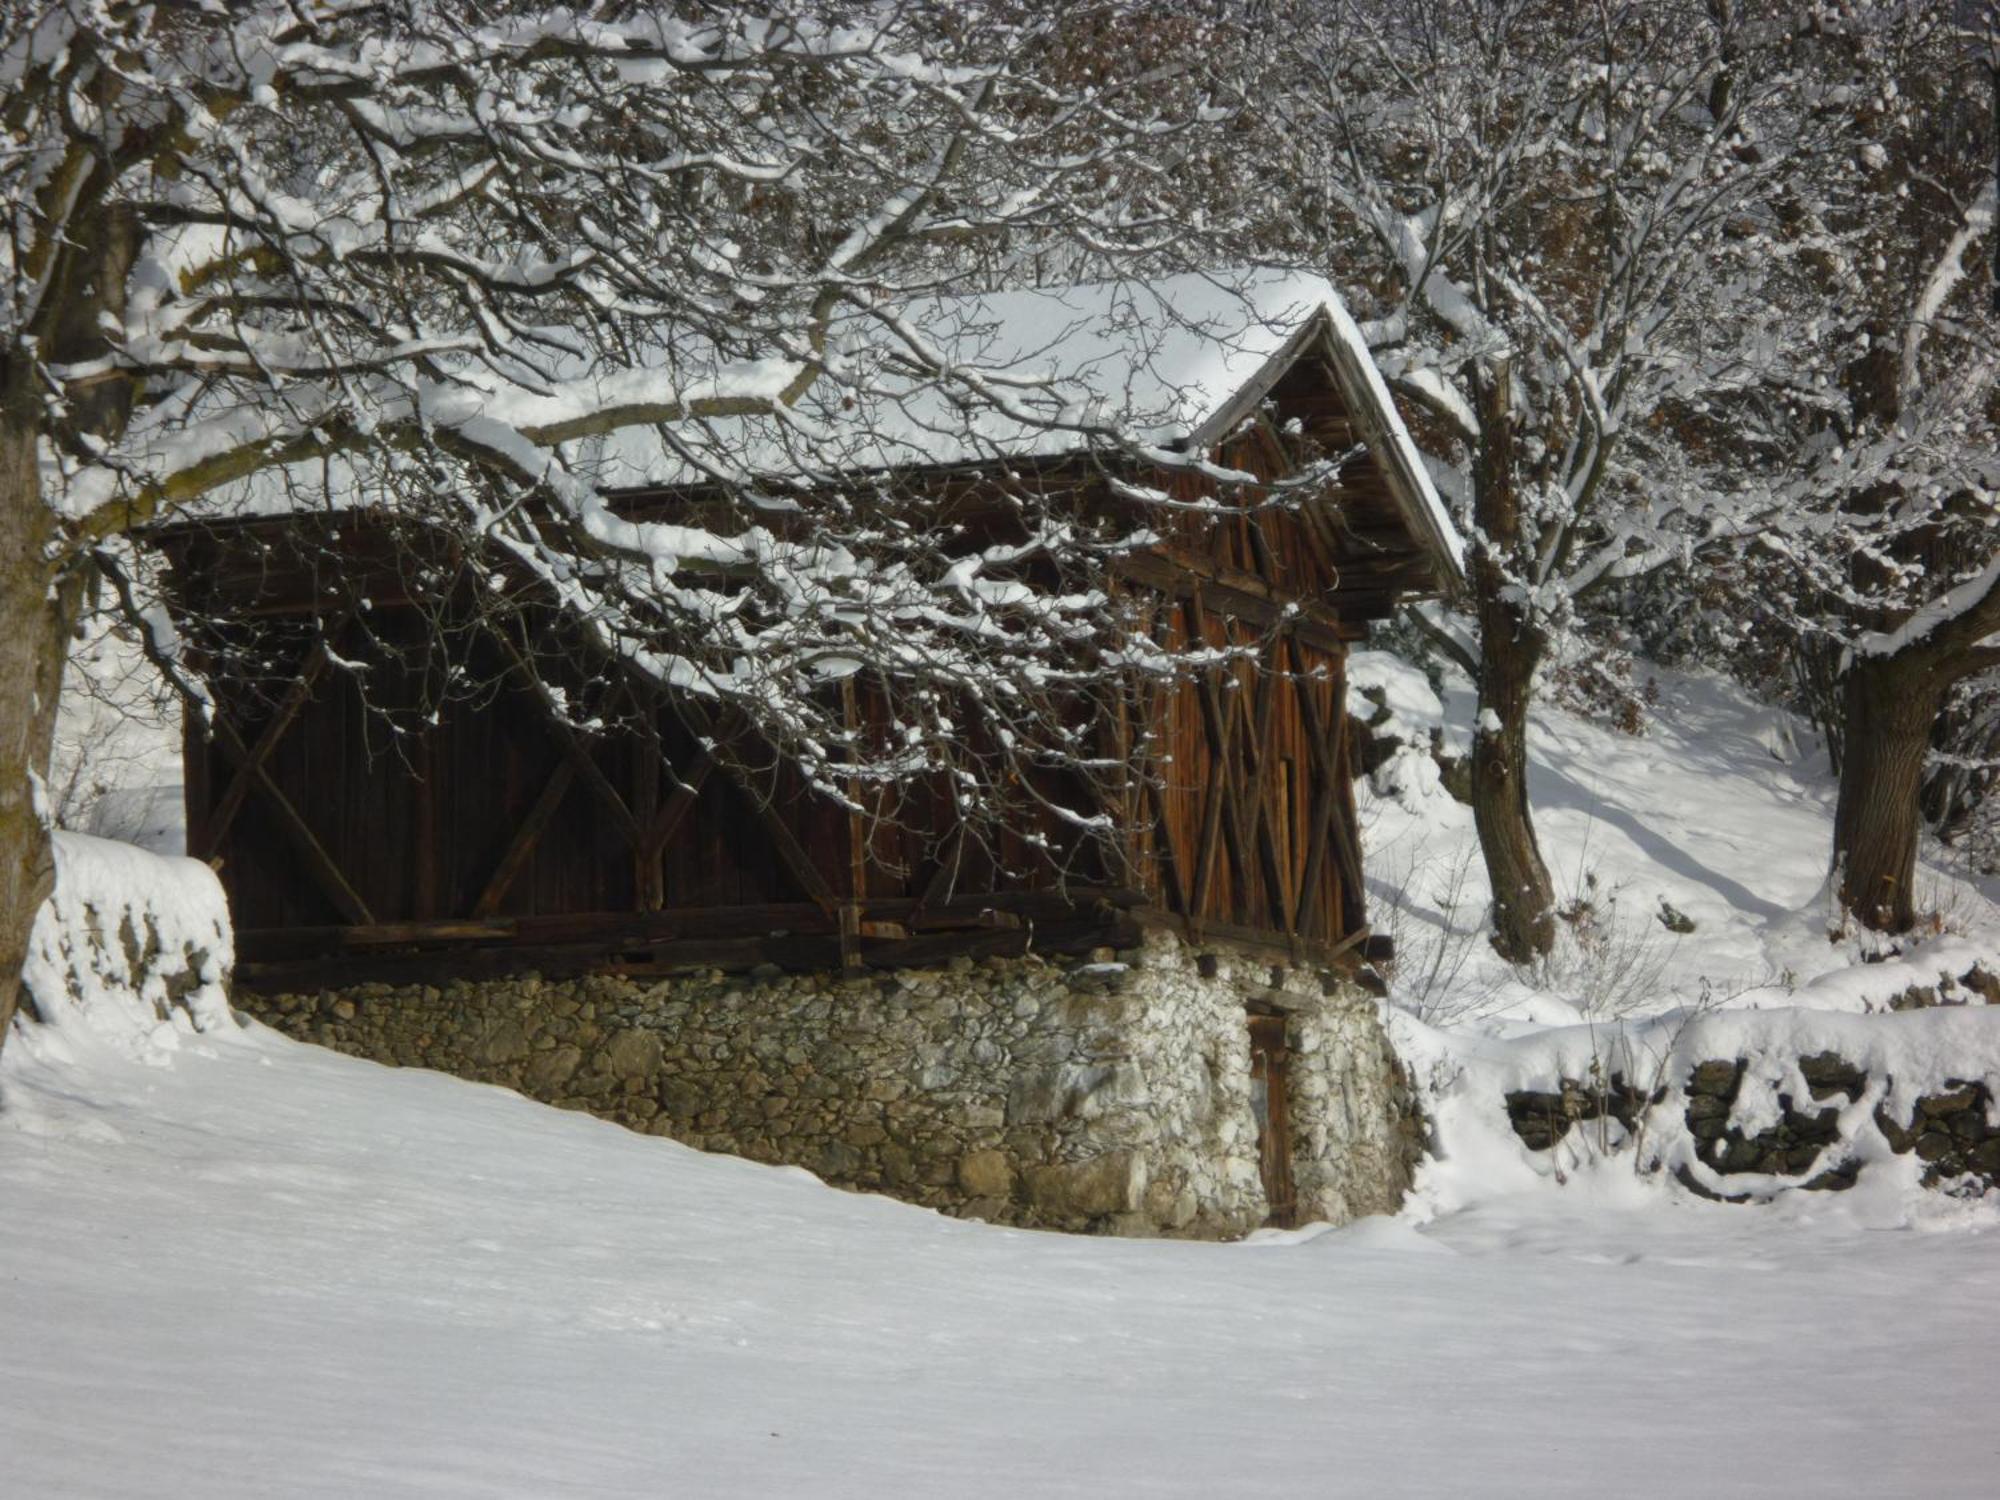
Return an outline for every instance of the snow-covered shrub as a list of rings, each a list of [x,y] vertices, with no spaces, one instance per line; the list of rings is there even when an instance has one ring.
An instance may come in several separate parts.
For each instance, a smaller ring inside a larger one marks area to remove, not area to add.
[[[1683,934],[1664,914],[1688,920],[1670,905],[1654,911],[1620,911],[1621,887],[1601,885],[1593,871],[1586,871],[1580,889],[1557,909],[1561,920],[1555,946],[1527,968],[1532,988],[1570,1003],[1585,1017],[1616,1018],[1659,1007],[1670,967]]]
[[[1596,638],[1565,640],[1540,673],[1539,685],[1546,699],[1588,720],[1631,736],[1645,734],[1648,711],[1658,703],[1658,686],[1629,649]]]
[[[1394,957],[1389,971],[1394,1002],[1429,1025],[1444,1025],[1485,1014],[1495,1004],[1496,984],[1479,980],[1482,965],[1474,962],[1488,951],[1485,921],[1486,893],[1478,871],[1477,842],[1461,841],[1446,851],[1433,853],[1428,844],[1419,844],[1404,857],[1388,856],[1379,877],[1371,880],[1370,925],[1392,941]]]

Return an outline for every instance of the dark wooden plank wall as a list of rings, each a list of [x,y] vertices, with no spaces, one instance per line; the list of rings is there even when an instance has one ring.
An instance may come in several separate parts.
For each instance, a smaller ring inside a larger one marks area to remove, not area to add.
[[[808,791],[798,773],[744,742],[707,765],[696,731],[664,711],[645,733],[584,738],[552,726],[518,668],[529,644],[475,646],[474,677],[503,684],[485,703],[452,706],[431,728],[398,733],[367,707],[349,671],[324,670],[264,762],[278,796],[252,786],[219,835],[207,821],[236,779],[241,756],[190,735],[188,793],[193,852],[220,859],[241,928],[253,932],[353,926],[342,877],[376,925],[771,907],[857,925],[873,902],[906,917],[953,895],[1119,889],[1199,930],[1322,946],[1360,935],[1365,914],[1346,740],[1344,647],[1404,589],[1433,584],[1375,462],[1366,457],[1344,470],[1338,505],[1266,504],[1257,490],[1174,515],[1161,553],[1120,579],[1162,645],[1208,647],[1228,658],[1093,727],[1104,750],[1150,764],[1112,797],[1123,848],[1082,846],[1060,821],[1020,817],[984,838],[961,837],[946,787],[922,784],[890,795],[853,787],[859,811]],[[367,660],[367,689],[378,707],[419,703],[426,623],[408,602],[423,595],[422,563],[355,523],[349,569],[299,562],[261,541],[190,540],[181,571],[203,588],[273,612],[357,619],[357,589],[375,604],[333,644]],[[1313,454],[1346,452],[1354,437],[1326,371],[1301,367],[1278,384],[1264,418],[1246,423],[1220,450],[1222,463],[1270,482]],[[252,746],[280,708],[270,687],[235,689],[225,672],[216,693],[241,742]],[[583,676],[568,684],[573,705],[609,720],[634,717],[615,678]],[[1180,473],[1154,478],[1182,501],[1218,498],[1215,484]],[[857,723],[879,722],[886,706],[863,682],[844,689]],[[1087,791],[1051,775],[1046,792],[1088,811]],[[666,824],[681,779],[700,789]],[[1095,473],[1062,473],[1045,482],[1099,485]],[[949,503],[962,506],[976,487],[954,478]]]

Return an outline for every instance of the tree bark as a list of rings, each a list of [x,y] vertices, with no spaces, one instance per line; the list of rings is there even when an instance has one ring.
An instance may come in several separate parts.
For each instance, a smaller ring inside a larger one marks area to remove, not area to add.
[[[1843,745],[1835,819],[1834,870],[1842,906],[1866,927],[1888,933],[1903,933],[1915,926],[1914,879],[1921,821],[1919,793],[1932,732],[1950,678],[1927,662],[1899,657],[1858,659],[1845,673]]]
[[[1553,886],[1535,834],[1526,790],[1527,736],[1533,677],[1547,642],[1518,591],[1511,587],[1507,559],[1516,554],[1521,532],[1509,370],[1502,362],[1478,380],[1482,439],[1475,489],[1476,538],[1472,550],[1470,575],[1480,629],[1479,720],[1473,741],[1471,798],[1482,855],[1493,894],[1493,947],[1511,963],[1524,963],[1549,952],[1554,943]]]
[[[53,570],[54,517],[40,497],[35,426],[12,401],[0,413],[0,1048],[6,1043],[21,995],[21,973],[34,920],[54,883],[53,847],[39,789],[48,768],[67,646],[82,596],[83,580],[78,570],[61,577]]]
[[[42,393],[21,350],[0,355],[0,1048],[4,1046],[20,1001],[22,968],[33,923],[54,882],[53,842],[39,790],[48,773],[64,666],[87,588],[90,567],[72,551],[66,557],[56,518],[41,490],[39,439],[46,416]],[[122,325],[139,239],[137,220],[128,206],[88,202],[94,188],[81,196],[67,237],[54,256],[44,303],[48,313],[36,331],[41,357],[59,365],[97,359],[111,350],[105,327]],[[132,407],[133,385],[125,380],[108,380],[70,394],[61,421],[68,433],[110,442],[122,433]]]

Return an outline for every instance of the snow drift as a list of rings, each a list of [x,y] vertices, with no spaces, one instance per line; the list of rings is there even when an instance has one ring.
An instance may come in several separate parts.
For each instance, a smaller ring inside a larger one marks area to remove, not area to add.
[[[56,888],[37,916],[23,973],[25,1004],[9,1048],[62,1053],[87,1038],[115,1045],[150,1061],[170,1053],[182,1035],[233,1026],[225,985],[233,958],[232,930],[223,890],[212,871],[193,859],[160,855],[126,844],[76,833],[55,833]]]

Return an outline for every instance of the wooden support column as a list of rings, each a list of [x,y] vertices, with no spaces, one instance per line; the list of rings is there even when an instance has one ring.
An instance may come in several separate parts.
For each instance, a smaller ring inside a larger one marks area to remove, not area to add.
[[[436,793],[436,725],[426,725],[418,733],[412,760],[414,778],[412,815],[413,881],[413,916],[421,922],[439,917],[439,894],[441,882],[438,835],[438,803]]]
[[[631,806],[636,827],[632,853],[635,906],[641,911],[658,911],[664,903],[663,843],[655,843],[648,835],[659,819],[662,748],[656,723],[647,714],[643,730],[631,748],[634,759]]]
[[[840,950],[843,970],[852,974],[861,968],[860,937],[868,884],[868,822],[861,805],[861,786],[857,778],[849,776],[845,783],[848,806],[845,820],[847,847],[847,899],[839,913]],[[850,675],[840,681],[843,725],[849,737],[848,755],[858,754],[858,737],[863,733],[855,679]]]

